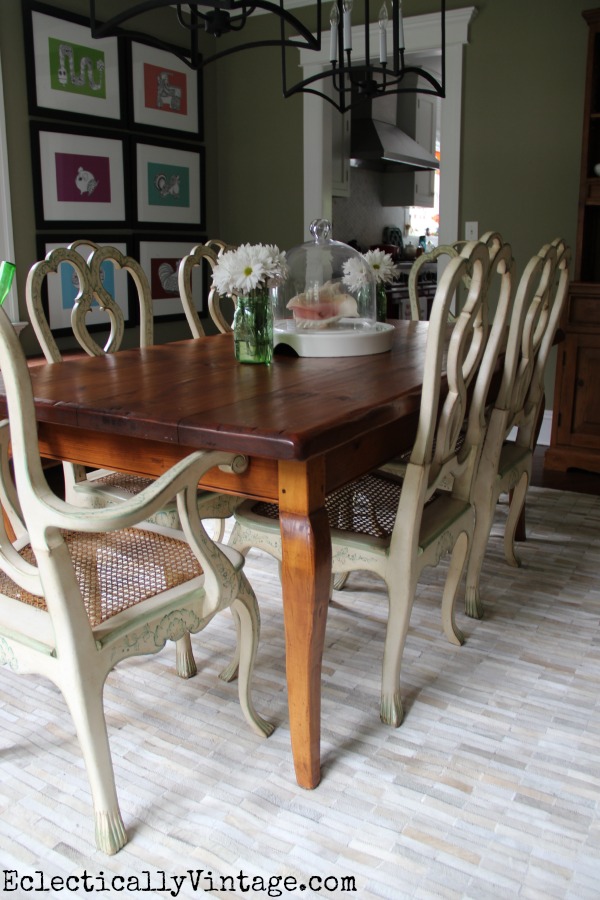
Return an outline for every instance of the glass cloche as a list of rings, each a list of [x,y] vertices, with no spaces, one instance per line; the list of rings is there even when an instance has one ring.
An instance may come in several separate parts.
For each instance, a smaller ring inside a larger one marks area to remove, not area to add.
[[[274,346],[280,343],[289,344],[300,356],[327,356],[358,355],[381,352],[391,346],[392,326],[377,323],[376,306],[376,280],[373,271],[360,253],[348,245],[330,238],[331,224],[327,219],[318,219],[311,222],[310,231],[313,239],[286,252],[288,270],[286,278],[278,287],[274,316]]]

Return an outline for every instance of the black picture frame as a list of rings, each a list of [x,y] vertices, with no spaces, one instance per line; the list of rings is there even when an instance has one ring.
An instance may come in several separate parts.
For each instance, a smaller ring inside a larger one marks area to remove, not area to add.
[[[110,127],[124,127],[127,121],[127,94],[125,88],[125,46],[122,38],[114,37],[99,39],[92,38],[88,19],[33,0],[23,0],[23,20],[26,58],[30,62],[26,67],[29,112],[31,116],[79,121],[88,124],[104,124]]]
[[[142,132],[158,135],[169,135],[202,140],[204,135],[203,118],[203,79],[201,70],[192,70],[175,54],[140,40],[131,40],[127,46],[129,128],[137,134]]]
[[[76,128],[70,124],[44,123],[30,122],[36,220],[38,230],[61,229],[120,229],[129,226],[131,201],[128,138],[123,132]]]
[[[205,147],[178,142],[150,139],[133,141],[131,149],[131,166],[133,186],[132,194],[135,199],[133,214],[133,225],[134,229],[175,230],[190,229],[198,233],[205,232]]]
[[[206,242],[206,236],[195,233],[169,233],[167,237],[158,236],[150,234],[139,234],[134,236],[134,254],[145,272],[150,284],[153,303],[153,312],[155,321],[177,321],[185,318],[177,281],[178,262],[197,245]],[[209,284],[208,264],[201,267],[195,267],[192,276],[192,286],[195,296],[197,312],[200,318],[207,318],[209,314],[208,304]]]
[[[46,317],[54,337],[72,336],[73,332],[70,322],[70,312],[76,292],[76,286],[69,274],[68,269],[72,267],[63,262],[58,268],[57,273],[51,273],[45,278],[42,301]],[[104,285],[122,310],[126,329],[139,324],[139,305],[135,288],[131,278],[126,272],[115,269],[110,263],[106,263],[106,276]],[[37,252],[39,260],[43,260],[48,252],[57,247],[66,247],[79,238],[85,237],[101,246],[107,245],[115,247],[126,255],[131,255],[132,239],[123,235],[102,235],[63,233],[37,233]],[[87,318],[87,326],[90,333],[108,331],[110,324],[108,318],[99,311],[95,313],[91,310]],[[88,252],[82,247],[77,249],[85,258]]]

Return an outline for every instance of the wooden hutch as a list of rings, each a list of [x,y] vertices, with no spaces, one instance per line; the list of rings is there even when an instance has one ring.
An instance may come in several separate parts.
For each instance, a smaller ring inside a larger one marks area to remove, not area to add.
[[[584,113],[581,170],[574,280],[570,285],[568,302],[562,324],[565,337],[558,350],[551,445],[545,455],[544,468],[563,471],[573,467],[600,473],[600,8],[583,12],[589,28]]]

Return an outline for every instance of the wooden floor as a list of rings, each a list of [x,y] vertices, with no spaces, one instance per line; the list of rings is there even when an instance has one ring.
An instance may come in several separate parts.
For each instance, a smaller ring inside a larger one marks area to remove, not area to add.
[[[539,487],[544,487],[594,495],[600,495],[600,474],[576,469],[563,473],[551,471],[544,471],[543,464],[545,454],[547,447],[539,445],[535,452],[532,473],[532,485]]]

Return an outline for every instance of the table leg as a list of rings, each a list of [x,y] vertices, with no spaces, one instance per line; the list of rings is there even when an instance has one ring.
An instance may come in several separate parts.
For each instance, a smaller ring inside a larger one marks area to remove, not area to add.
[[[286,664],[291,743],[297,782],[303,788],[315,788],[320,780],[320,743],[321,667],[330,590],[331,566],[331,543],[328,519],[324,506],[324,465],[320,460],[311,463],[279,462],[280,523],[282,539],[282,586],[286,647]]]

